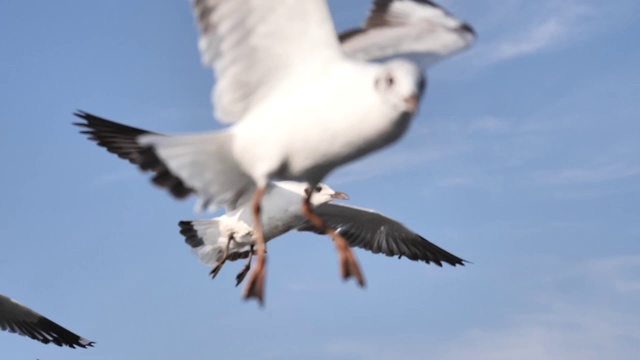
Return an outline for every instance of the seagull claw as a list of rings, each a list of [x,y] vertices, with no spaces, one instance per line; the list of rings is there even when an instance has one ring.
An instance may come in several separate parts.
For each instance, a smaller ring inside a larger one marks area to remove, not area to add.
[[[264,306],[264,289],[266,269],[265,265],[266,259],[259,257],[255,268],[252,273],[246,288],[244,297],[246,301],[247,300],[254,298],[259,302],[260,306]]]
[[[223,266],[225,262],[226,261],[221,261],[210,271],[209,275],[210,275],[212,279],[216,279],[215,278]]]
[[[249,271],[251,267],[251,263],[253,255],[254,248],[253,244],[250,249],[250,254],[246,264],[242,270],[237,274],[236,279],[236,287],[240,285]]]

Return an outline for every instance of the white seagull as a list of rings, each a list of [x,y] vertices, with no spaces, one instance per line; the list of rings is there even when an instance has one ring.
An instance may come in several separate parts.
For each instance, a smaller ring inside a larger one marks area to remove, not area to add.
[[[350,247],[357,247],[374,253],[407,258],[414,261],[422,261],[428,264],[433,263],[441,267],[444,262],[452,266],[463,265],[468,262],[439,247],[400,223],[375,211],[341,204],[327,203],[338,197],[329,195],[329,199],[315,208],[317,214],[329,225],[348,241]],[[225,261],[234,261],[239,259],[248,258],[247,263],[236,277],[236,286],[241,283],[249,269],[253,254],[255,241],[252,236],[251,220],[247,214],[250,210],[248,206],[236,211],[246,215],[229,218],[228,214],[209,220],[180,221],[179,225],[186,242],[192,249],[202,263],[214,266],[210,273],[214,279]],[[266,241],[291,230],[318,232],[316,228],[299,215],[293,216],[280,216],[276,221],[290,221],[270,234],[267,229],[274,230],[274,220],[264,222],[265,236]],[[293,183],[299,185],[298,191],[282,198],[280,190],[269,198],[265,195],[264,204],[269,204],[270,200],[277,199],[283,201],[287,199],[287,204],[292,211],[299,206],[299,201],[304,195],[304,187],[299,183]],[[321,184],[312,196],[312,204],[316,196],[331,193],[328,186]],[[247,240],[236,242],[229,228],[242,229],[234,234],[238,234]]]
[[[336,204],[326,204],[336,199],[348,199],[347,195],[336,191],[324,184],[319,184],[312,190],[311,203],[316,208],[317,212],[327,223],[345,237],[351,247],[358,247],[376,253],[407,258],[416,261],[432,262],[439,266],[444,262],[453,266],[464,265],[465,261],[430,242],[394,220],[371,210]],[[247,262],[236,278],[236,286],[240,284],[249,270],[254,251],[253,220],[250,199],[246,196],[238,201],[238,206],[224,214],[213,219],[207,220],[179,221],[179,225],[186,242],[202,263],[213,266],[210,274],[214,279],[225,262],[248,258]],[[268,241],[291,230],[306,231],[316,231],[305,219],[299,206],[305,195],[306,183],[283,181],[269,182],[262,203],[264,238]],[[77,113],[85,122],[76,123],[89,138],[112,153],[139,166],[148,149],[139,145],[136,140],[140,135],[153,133],[149,131],[121,124],[86,113]],[[160,179],[160,184],[174,184],[173,189],[182,189],[176,193],[185,197],[193,193],[182,184],[179,178],[168,176]]]
[[[333,169],[393,143],[403,135],[417,109],[425,84],[421,69],[413,63],[405,60],[394,60],[380,65],[347,58],[340,47],[325,0],[280,0],[277,4],[260,0],[194,0],[193,8],[200,32],[199,46],[204,64],[212,67],[217,78],[212,97],[216,119],[234,125],[222,131],[180,136],[142,135],[136,141],[150,149],[141,163],[142,170],[162,169],[155,178],[172,176],[181,179],[181,187],[192,189],[206,206],[232,206],[247,194],[253,194],[252,207],[257,250],[256,265],[245,290],[245,298],[256,298],[262,305],[266,259],[266,247],[260,219],[261,201],[269,181],[274,179],[305,181],[311,190]],[[354,276],[362,287],[364,279],[346,240],[328,226],[312,211],[309,191],[302,204],[303,214],[319,232],[327,233],[332,237],[339,252],[343,278]],[[461,37],[469,37],[465,26],[452,30]]]
[[[67,346],[71,348],[79,347],[81,348],[92,347],[94,342],[83,338],[68,330],[38,313],[10,298],[0,294],[0,329],[28,337],[46,344],[52,343],[59,346]]]

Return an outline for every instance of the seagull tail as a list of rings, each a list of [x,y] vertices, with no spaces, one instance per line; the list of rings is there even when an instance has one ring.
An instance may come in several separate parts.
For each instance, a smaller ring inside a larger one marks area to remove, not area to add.
[[[210,220],[205,220],[183,221],[179,221],[180,233],[184,236],[186,244],[190,246],[193,254],[197,256],[200,262],[207,265],[215,265],[219,258],[223,255],[224,245],[220,238],[220,222],[217,218]]]
[[[201,263],[212,266],[216,264],[222,257],[229,238],[230,231],[224,228],[223,223],[219,218],[208,220],[179,221],[180,232],[185,238],[186,244],[190,246],[193,254],[196,255]],[[234,254],[249,251],[249,246],[243,245],[238,246],[238,243],[232,243],[229,252],[228,257],[234,258]],[[246,227],[241,234],[234,234],[235,238],[237,239],[252,235],[250,228]]]
[[[154,156],[149,157],[149,161],[140,165],[143,170],[152,170],[158,167],[163,167],[167,169],[166,178],[178,178],[198,195],[197,211],[201,211],[207,209],[213,211],[219,206],[235,206],[235,201],[252,186],[252,180],[238,165],[234,158],[232,150],[233,135],[230,131],[222,131],[173,136],[166,136],[155,134],[143,134],[137,140],[140,145],[153,151]],[[158,181],[161,186],[164,176],[156,176],[154,182]]]

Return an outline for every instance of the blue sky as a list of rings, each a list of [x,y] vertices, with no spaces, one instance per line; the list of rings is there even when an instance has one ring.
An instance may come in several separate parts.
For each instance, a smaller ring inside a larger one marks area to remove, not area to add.
[[[0,290],[98,344],[90,351],[45,346],[15,335],[0,333],[0,347],[6,359],[208,359],[215,358],[322,359],[496,359],[635,359],[640,350],[640,206],[640,152],[638,112],[640,97],[640,48],[638,44],[640,4],[633,0],[445,1],[444,5],[476,27],[480,40],[470,51],[432,69],[426,98],[409,134],[397,145],[335,173],[325,182],[351,196],[350,204],[376,209],[397,219],[435,243],[474,263],[463,268],[439,267],[355,251],[369,283],[365,291],[339,279],[335,251],[327,237],[294,233],[271,242],[265,309],[243,301],[233,279],[241,264],[227,264],[215,281],[208,279],[208,268],[198,263],[178,233],[177,220],[194,218],[192,201],[178,202],[153,186],[134,167],[90,143],[71,126],[73,110],[80,109],[150,130],[172,132],[216,129],[209,100],[212,74],[200,65],[195,28],[187,1],[123,1],[4,1],[0,5],[0,160],[4,167],[0,182]],[[338,30],[360,24],[370,2],[362,0],[330,1]]]

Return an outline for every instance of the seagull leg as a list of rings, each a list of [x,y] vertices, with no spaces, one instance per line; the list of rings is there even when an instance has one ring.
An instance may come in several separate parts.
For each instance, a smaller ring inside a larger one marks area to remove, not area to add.
[[[341,272],[343,279],[347,279],[353,276],[357,281],[360,287],[365,287],[365,281],[358,264],[346,240],[337,232],[333,229],[327,226],[326,224],[313,210],[310,203],[312,191],[308,191],[302,205],[303,214],[318,230],[331,236],[334,241],[337,250],[339,254],[339,259],[341,266]]]
[[[214,280],[217,275],[223,266],[227,259],[231,241],[235,241],[234,235],[233,233],[228,236],[228,241],[225,248],[222,258],[217,262],[215,266],[210,272],[210,275]]]
[[[251,262],[253,257],[254,247],[255,246],[251,245],[250,250],[250,254],[245,266],[244,267],[237,275],[236,278],[237,284],[236,282],[236,287],[240,285],[240,284],[244,279],[251,267]]]
[[[264,285],[266,269],[266,244],[262,230],[261,217],[261,201],[265,191],[265,186],[257,188],[254,196],[252,205],[254,218],[254,234],[256,238],[257,252],[257,258],[255,266],[252,272],[248,283],[245,289],[244,298],[247,299],[256,298],[262,307],[264,304]]]

